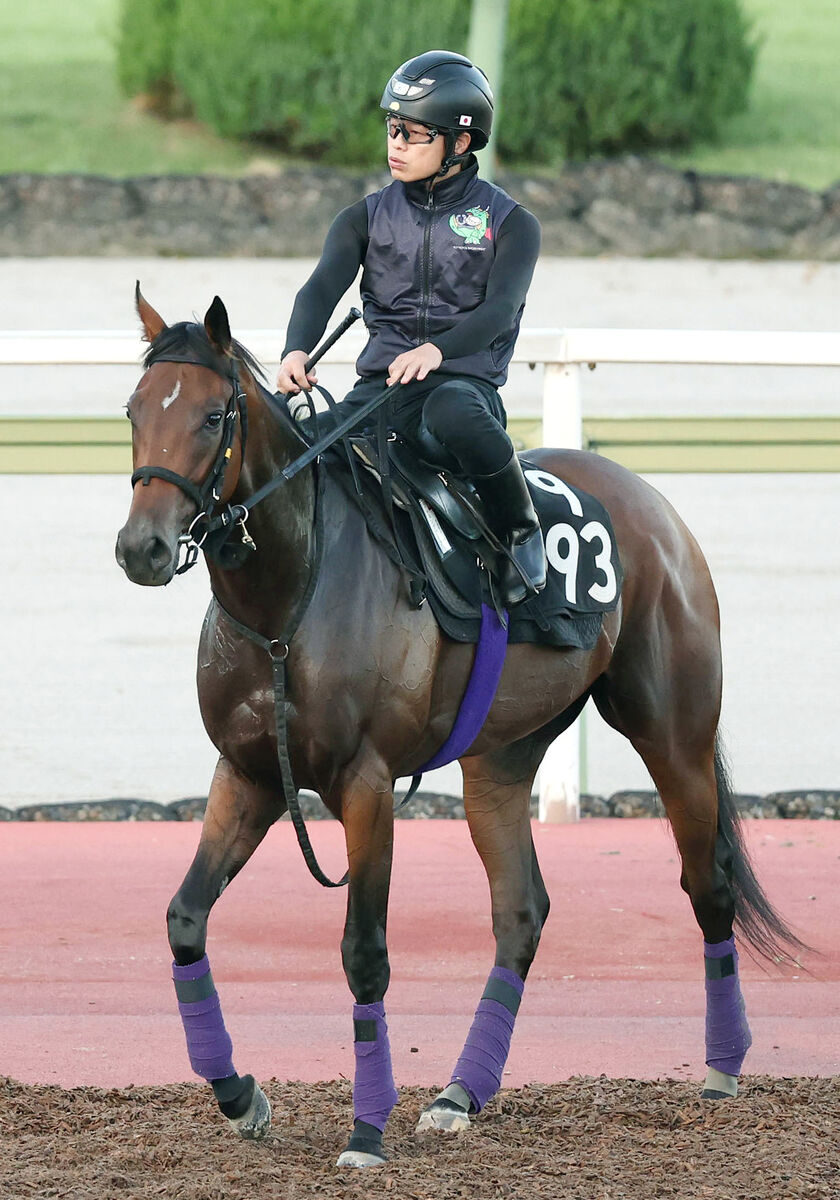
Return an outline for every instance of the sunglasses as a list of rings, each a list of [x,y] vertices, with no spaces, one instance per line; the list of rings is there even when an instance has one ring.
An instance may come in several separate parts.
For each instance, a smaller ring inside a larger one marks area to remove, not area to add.
[[[442,131],[438,129],[426,126],[418,129],[408,129],[404,121],[388,115],[385,119],[387,133],[390,138],[396,139],[399,134],[409,144],[431,144]]]

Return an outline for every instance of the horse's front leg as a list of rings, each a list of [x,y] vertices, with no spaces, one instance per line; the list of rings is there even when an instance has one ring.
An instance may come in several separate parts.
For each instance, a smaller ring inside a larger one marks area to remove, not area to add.
[[[231,1040],[227,1032],[205,950],[208,913],[226,886],[245,864],[281,812],[275,790],[265,788],[239,775],[224,758],[220,758],[212,781],[199,846],[191,867],[167,911],[168,936],[173,956],[173,979],[192,1069],[211,1084],[220,1109],[240,1136],[253,1139],[266,1135],[270,1125],[270,1108],[266,1097],[251,1075],[239,1077],[233,1065]]]
[[[389,1114],[397,1101],[383,1001],[390,977],[386,937],[387,912],[393,847],[393,791],[383,767],[374,774],[372,768],[355,775],[348,787],[342,790],[341,809],[347,847],[349,878],[346,922],[341,946],[344,971],[355,1002],[353,1009],[355,1066],[354,1091],[354,1128],[346,1149],[340,1154],[337,1166],[368,1167],[386,1162],[382,1138]]]
[[[530,792],[539,756],[531,739],[486,756],[463,759],[465,808],[471,836],[484,866],[490,887],[496,956],[464,1047],[448,1085],[421,1115],[416,1132],[440,1131],[457,1133],[469,1128],[471,1115],[480,1112],[499,1089],[527,973],[535,955],[550,905],[536,858],[529,818]]]

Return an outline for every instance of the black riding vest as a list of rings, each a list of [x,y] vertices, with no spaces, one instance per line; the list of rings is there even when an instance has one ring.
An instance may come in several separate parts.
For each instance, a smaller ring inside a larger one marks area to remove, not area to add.
[[[477,177],[477,164],[473,164],[427,192],[423,186],[396,181],[366,198],[369,237],[360,289],[369,341],[356,363],[359,376],[367,377],[383,373],[396,356],[452,329],[485,299],[487,281],[495,254],[495,238],[504,220],[517,205],[503,190]],[[470,355],[444,360],[438,374],[477,376],[497,387],[505,382],[524,306],[520,308],[510,328],[501,332],[488,347]]]

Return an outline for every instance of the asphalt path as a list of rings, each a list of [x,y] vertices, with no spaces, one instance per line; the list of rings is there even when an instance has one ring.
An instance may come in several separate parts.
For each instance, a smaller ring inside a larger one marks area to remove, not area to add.
[[[130,586],[113,561],[113,541],[129,507],[128,481],[117,477],[26,477],[0,476],[2,600],[0,627],[0,803],[10,805],[128,796],[165,800],[205,793],[215,759],[198,718],[194,687],[195,647],[209,589],[201,567],[164,590]],[[708,556],[721,601],[725,668],[724,722],[740,791],[761,793],[790,788],[840,788],[840,740],[836,736],[835,678],[840,660],[836,615],[840,609],[840,477],[827,475],[658,475],[651,480],[681,512]],[[539,265],[525,318],[525,325],[777,329],[836,329],[840,315],[840,264],[544,259]],[[0,329],[131,328],[134,279],[141,278],[146,296],[172,321],[202,312],[217,291],[227,302],[234,328],[283,327],[295,292],[312,267],[312,260],[9,259],[0,262]],[[840,409],[840,373],[824,370],[616,367],[586,376],[584,401],[587,414],[828,414]],[[138,374],[126,368],[5,368],[0,374],[0,413],[118,413]],[[646,772],[629,747],[594,715],[587,720],[587,790],[605,794],[626,787],[650,787]],[[513,377],[506,396],[511,412],[539,411],[539,376],[523,367]],[[457,789],[457,767],[426,783]],[[342,391],[341,371],[328,381]]]

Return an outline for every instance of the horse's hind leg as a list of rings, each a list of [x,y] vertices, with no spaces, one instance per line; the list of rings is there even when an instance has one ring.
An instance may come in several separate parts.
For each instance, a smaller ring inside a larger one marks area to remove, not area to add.
[[[703,1095],[712,1099],[737,1094],[738,1075],[751,1042],[738,975],[738,958],[732,934],[736,907],[732,846],[720,833],[719,814],[724,805],[728,824],[736,819],[717,748],[717,728],[720,704],[720,660],[716,626],[685,615],[679,637],[654,627],[655,646],[633,643],[633,656],[620,652],[592,692],[602,716],[629,739],[644,761],[656,785],[671,824],[682,863],[680,884],[688,895],[703,936],[706,980],[706,1061],[709,1068]],[[657,675],[652,674],[651,663],[658,663]]]
[[[530,827],[530,793],[537,766],[546,746],[533,737],[498,752],[463,760],[465,808],[471,836],[487,873],[491,896],[493,931],[496,943],[495,961],[460,1058],[455,1067],[450,1084],[421,1115],[417,1129],[457,1132],[469,1127],[471,1114],[479,1112],[499,1089],[527,973],[535,955],[550,904],[536,858]]]
[[[250,1074],[240,1078],[233,1066],[231,1040],[226,1029],[205,949],[207,922],[210,910],[234,875],[244,866],[279,813],[276,794],[240,777],[224,759],[220,759],[212,782],[198,850],[183,883],[170,904],[167,915],[169,940],[174,959],[173,978],[193,1071],[211,1083],[219,1107],[241,1137],[256,1138],[266,1135],[270,1124],[270,1107],[264,1094]]]
[[[680,884],[690,899],[695,917],[703,933],[706,998],[706,1060],[708,1071],[702,1095],[715,1099],[738,1095],[738,1077],[752,1041],[738,975],[738,956],[733,935],[735,905],[730,848],[718,830],[719,795],[714,744],[699,762],[687,763],[681,753],[665,765],[650,758],[649,767],[669,817],[682,862]]]

